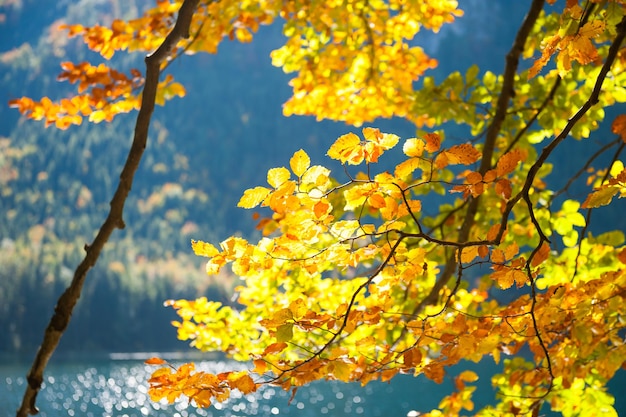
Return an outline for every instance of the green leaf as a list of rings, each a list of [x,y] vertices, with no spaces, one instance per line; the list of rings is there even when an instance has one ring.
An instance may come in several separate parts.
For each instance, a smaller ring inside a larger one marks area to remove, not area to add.
[[[472,65],[467,71],[465,77],[468,84],[475,80],[479,72],[479,67],[476,65]]]
[[[590,239],[593,243],[597,243],[610,246],[614,246],[614,247],[618,246],[623,245],[626,240],[624,232],[616,230],[600,234],[599,236]]]

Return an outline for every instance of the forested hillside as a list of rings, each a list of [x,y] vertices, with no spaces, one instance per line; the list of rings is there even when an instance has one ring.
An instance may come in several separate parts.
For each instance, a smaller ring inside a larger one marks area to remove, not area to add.
[[[125,212],[126,229],[114,236],[102,259],[90,276],[62,347],[68,349],[132,350],[181,348],[186,345],[176,342],[174,329],[165,337],[161,330],[172,314],[161,305],[169,297],[205,295],[226,299],[234,281],[228,275],[211,282],[203,272],[203,261],[192,254],[189,243],[191,238],[214,238],[253,227],[249,214],[235,208],[241,190],[255,182],[259,161],[269,167],[275,158],[282,158],[301,145],[321,149],[344,128],[305,119],[284,119],[280,108],[289,93],[286,76],[270,66],[269,52],[280,33],[265,32],[255,46],[232,44],[217,57],[185,57],[195,61],[193,67],[173,64],[172,73],[189,88],[186,100],[172,103],[166,113],[157,111],[149,145]],[[8,108],[8,100],[22,96],[62,96],[72,87],[55,81],[62,61],[86,59],[88,52],[78,40],[67,41],[57,27],[64,22],[110,21],[113,16],[136,14],[144,2],[47,2],[56,7],[38,7],[41,1],[0,2],[0,98],[4,103],[0,108],[0,240],[0,327],[8,331],[0,341],[0,351],[32,351],[40,342],[42,332],[57,299],[69,281],[86,245],[106,214],[131,137],[135,113],[118,118],[113,124],[89,124],[63,131],[19,119],[17,111]],[[140,66],[142,57],[137,55],[136,62],[122,62],[127,67]],[[188,121],[203,121],[201,126]]]
[[[169,102],[167,110],[157,109],[146,154],[127,204],[124,231],[115,233],[101,261],[88,278],[84,292],[61,347],[65,349],[135,350],[183,348],[184,344],[176,342],[174,329],[165,336],[161,330],[170,319],[171,310],[162,308],[162,301],[173,296],[191,298],[203,294],[226,300],[235,280],[226,275],[210,281],[203,272],[204,262],[191,253],[190,239],[214,240],[255,226],[248,213],[235,207],[243,190],[261,182],[257,174],[286,160],[298,149],[304,147],[313,158],[320,158],[336,137],[350,130],[349,126],[300,117],[282,117],[281,105],[290,94],[289,77],[270,65],[269,52],[279,44],[280,30],[275,26],[261,29],[253,44],[226,43],[217,56],[184,56],[185,65],[173,61],[168,71],[188,89],[185,99]],[[70,279],[84,247],[103,220],[118,179],[120,167],[130,142],[135,113],[119,117],[111,124],[85,124],[62,131],[21,119],[7,101],[24,95],[61,97],[72,88],[55,80],[61,61],[95,59],[77,39],[68,40],[58,28],[59,23],[109,22],[113,17],[135,15],[146,4],[143,0],[96,1],[0,0],[0,225],[0,328],[6,331],[0,342],[0,352],[29,351],[38,345],[56,299]],[[446,51],[439,67],[443,72],[459,62],[482,60],[481,69],[501,69],[504,63],[491,59],[505,55],[525,5],[499,3],[490,9],[481,1],[460,1],[466,12],[461,28],[420,39],[426,49]],[[414,136],[415,130],[404,121],[380,121],[376,126],[403,136]],[[480,29],[486,23],[503,33],[500,39],[485,38]],[[142,56],[126,59],[120,65],[139,68]],[[587,152],[580,147],[581,159]]]

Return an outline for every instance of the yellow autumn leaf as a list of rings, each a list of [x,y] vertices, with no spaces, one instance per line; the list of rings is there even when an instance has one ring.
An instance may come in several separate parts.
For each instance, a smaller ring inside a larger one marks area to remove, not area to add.
[[[213,245],[209,243],[201,241],[192,240],[191,242],[193,251],[195,255],[200,256],[212,258],[219,253],[218,249]]]
[[[89,116],[89,121],[95,123],[99,123],[106,119],[106,113],[102,110],[97,110],[92,112]]]
[[[337,360],[330,363],[328,367],[329,374],[330,374],[337,380],[350,383],[351,379],[350,379],[354,365],[338,360]]]
[[[267,176],[267,181],[269,185],[276,189],[277,188],[287,181],[288,181],[291,175],[287,169],[283,167],[273,168],[268,171]]]
[[[175,82],[167,86],[168,97],[178,96],[179,97],[185,97],[186,93],[186,91],[183,85],[177,82]]]
[[[473,371],[469,370],[466,370],[461,372],[458,376],[459,379],[466,382],[474,382],[478,380],[479,379],[478,374],[477,374]]]
[[[514,277],[510,269],[504,269],[499,271],[495,271],[491,276],[491,277],[497,284],[499,288],[504,290],[509,288],[513,285],[514,281]]]
[[[478,256],[478,246],[470,246],[462,248],[461,253],[461,262],[464,263],[468,263],[470,262]]]
[[[394,176],[397,178],[402,179],[407,177],[420,167],[421,160],[418,158],[409,158],[396,166],[394,173]]]
[[[343,163],[347,163],[353,165],[359,165],[363,160],[365,155],[364,150],[359,137],[353,133],[349,133],[339,137],[328,150],[327,154],[330,158],[341,161]]]
[[[306,171],[310,166],[310,158],[304,150],[300,149],[294,153],[290,161],[290,167],[292,171],[297,177],[301,177]]]
[[[426,144],[423,140],[415,138],[411,138],[406,140],[403,146],[403,151],[406,156],[418,158],[421,157],[425,149]]]
[[[248,209],[253,208],[257,206],[262,203],[269,194],[271,190],[265,187],[258,186],[251,189],[246,190],[236,206]]]
[[[242,28],[239,28],[235,29],[235,36],[239,41],[243,43],[247,43],[251,42],[253,38],[252,35],[247,28],[240,27]]]
[[[363,129],[362,133],[366,141],[363,148],[365,152],[364,156],[367,162],[373,163],[377,162],[379,157],[386,151],[394,147],[399,142],[399,136],[393,134],[381,133],[379,129],[375,128],[368,128]]]

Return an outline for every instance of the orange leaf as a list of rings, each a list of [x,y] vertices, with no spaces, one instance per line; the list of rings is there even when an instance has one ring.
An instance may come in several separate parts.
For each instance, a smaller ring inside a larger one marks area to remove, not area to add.
[[[318,201],[314,206],[314,213],[315,215],[318,219],[323,217],[328,212],[330,205],[325,201]]]
[[[267,346],[264,351],[263,354],[265,356],[271,354],[278,353],[285,349],[288,345],[284,342],[276,342],[278,343],[273,343]]]
[[[419,348],[414,347],[404,352],[403,356],[404,362],[405,367],[413,368],[421,364],[422,358],[422,354]]]
[[[244,371],[240,372],[235,372],[228,375],[228,379],[230,387],[236,389],[240,390],[243,394],[247,394],[256,391],[257,387],[255,383],[251,377]]]
[[[470,246],[462,248],[461,257],[461,262],[464,263],[468,263],[470,262],[478,256],[478,246]]]
[[[374,208],[379,209],[386,206],[386,204],[384,196],[379,193],[374,193],[369,197],[368,201],[371,207]]]
[[[424,138],[426,142],[425,148],[427,152],[432,153],[438,151],[440,148],[441,141],[440,136],[436,133],[429,133],[424,136]]]
[[[436,362],[431,362],[423,368],[424,375],[428,378],[439,384],[442,383],[445,375],[445,371],[442,365]]]
[[[621,114],[623,115],[618,115],[613,122],[611,127],[613,133],[620,135],[622,141],[626,142],[626,114]]]
[[[497,171],[493,169],[491,169],[486,172],[483,179],[484,182],[488,183],[492,182],[496,179],[497,175]]]
[[[500,179],[496,182],[495,186],[495,190],[496,194],[506,200],[510,199],[510,198],[512,194],[511,182],[507,179]]]
[[[470,370],[466,370],[461,372],[458,376],[459,379],[466,382],[474,382],[478,380],[479,379],[478,375],[474,372]]]
[[[496,281],[499,288],[504,290],[509,288],[513,285],[514,279],[513,275],[511,274],[509,269],[503,269],[505,270],[495,271],[491,276],[491,278]]]
[[[515,241],[508,246],[506,247],[504,251],[506,260],[510,260],[511,259],[518,253],[519,253],[519,247]]]
[[[490,241],[494,240],[497,236],[500,231],[500,224],[495,224],[491,226],[487,234],[486,239]]]
[[[504,252],[500,249],[494,249],[492,252],[491,258],[492,262],[500,264],[505,262],[505,257]]]
[[[625,248],[618,252],[617,256],[618,260],[624,264],[626,264],[626,248]]]
[[[550,253],[550,247],[548,243],[547,242],[543,242],[539,250],[537,251],[532,259],[531,266],[535,267],[539,265],[545,261],[549,257]]]
[[[143,363],[150,365],[162,365],[167,363],[166,361],[160,358],[154,357],[148,359]]]
[[[468,184],[476,184],[481,183],[483,179],[481,174],[479,172],[475,172],[471,171],[473,172],[469,172],[465,179]]]
[[[526,152],[519,149],[515,149],[503,155],[498,159],[497,164],[497,176],[500,177],[504,176],[514,171],[519,162],[526,158]]]
[[[457,164],[468,165],[477,161],[481,156],[481,152],[476,149],[473,145],[468,143],[464,144],[456,145],[440,153],[435,160],[435,166],[442,168],[451,164]]]

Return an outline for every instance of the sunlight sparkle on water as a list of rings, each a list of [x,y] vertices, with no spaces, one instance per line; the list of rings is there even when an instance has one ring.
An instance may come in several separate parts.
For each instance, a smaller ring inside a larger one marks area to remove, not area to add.
[[[262,387],[258,392],[244,395],[235,390],[230,399],[222,403],[215,403],[208,409],[198,409],[184,400],[169,405],[164,401],[156,403],[149,399],[147,381],[155,368],[133,358],[86,365],[80,362],[50,367],[38,399],[41,417],[124,417],[236,417],[259,416],[265,417],[280,416],[314,417],[325,416],[348,416],[387,417],[389,404],[381,405],[379,400],[372,400],[382,393],[391,394],[389,384],[381,385],[375,390],[369,385],[363,388],[357,384],[347,385],[330,382],[315,383],[299,390],[290,405],[289,400],[291,394],[270,386]],[[5,415],[4,411],[12,413],[18,408],[25,385],[25,377],[16,376],[25,371],[19,370],[0,380],[6,383],[4,387],[0,386],[0,415]],[[218,373],[244,366],[231,362],[208,362],[196,362],[197,369],[213,373]],[[402,415],[413,416],[407,407]],[[179,364],[171,360],[175,366]]]

